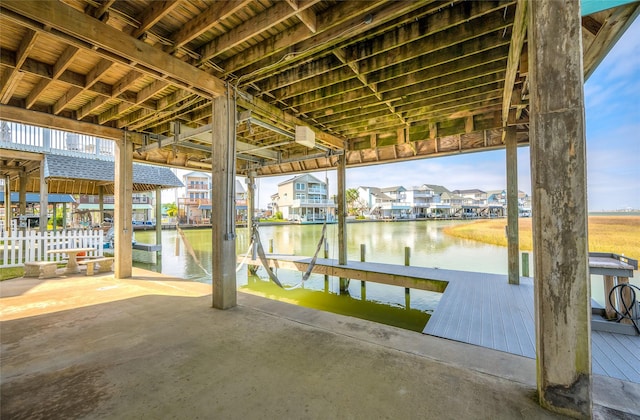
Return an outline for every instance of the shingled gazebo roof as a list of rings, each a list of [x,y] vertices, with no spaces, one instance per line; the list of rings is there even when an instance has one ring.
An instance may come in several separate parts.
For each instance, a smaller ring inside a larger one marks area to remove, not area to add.
[[[44,175],[49,185],[49,192],[61,192],[71,194],[88,194],[93,195],[98,194],[101,185],[105,194],[113,194],[114,188],[115,165],[114,161],[81,158],[59,155],[46,155],[45,160],[45,171]],[[159,187],[163,189],[182,187],[182,183],[169,168],[133,163],[133,190],[139,192],[152,191]]]

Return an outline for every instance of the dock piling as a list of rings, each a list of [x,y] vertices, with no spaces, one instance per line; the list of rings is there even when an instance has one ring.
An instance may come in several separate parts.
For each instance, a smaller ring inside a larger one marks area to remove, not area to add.
[[[361,262],[365,262],[366,249],[366,245],[364,244],[360,244],[360,260]],[[363,301],[366,300],[366,283],[365,281],[361,281],[361,298]]]
[[[522,255],[522,276],[525,277],[529,277],[529,253],[523,252]]]

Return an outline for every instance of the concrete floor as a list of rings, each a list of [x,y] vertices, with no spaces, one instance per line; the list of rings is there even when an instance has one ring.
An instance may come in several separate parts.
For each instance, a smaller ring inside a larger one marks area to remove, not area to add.
[[[300,307],[241,293],[237,308],[225,311],[210,309],[210,286],[166,278],[159,274],[135,269],[133,279],[116,280],[110,275],[62,277],[48,280],[18,279],[0,282],[1,419],[30,418],[250,419],[257,418],[300,419],[409,419],[413,418],[468,419],[560,418],[538,406],[535,400],[535,360],[361,320]],[[594,418],[635,418],[640,415],[640,385],[594,375]]]

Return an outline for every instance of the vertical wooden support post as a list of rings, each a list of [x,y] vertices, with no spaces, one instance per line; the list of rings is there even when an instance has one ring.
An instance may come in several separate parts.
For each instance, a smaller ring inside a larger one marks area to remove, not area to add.
[[[620,321],[623,324],[633,325],[633,324],[630,318],[632,318],[637,315],[633,313],[635,303],[632,299],[631,290],[629,287],[623,287],[619,293],[618,307],[618,311],[629,318],[625,318]],[[618,284],[629,284],[629,279],[626,277],[618,277]]]
[[[98,191],[99,197],[98,195],[99,203],[99,221],[101,224],[104,220],[104,188],[102,185],[98,187]],[[112,219],[112,224],[113,222],[113,217]]]
[[[590,327],[591,312],[588,264],[586,170],[581,14],[579,0],[564,1],[561,8],[556,0],[530,0],[528,49],[531,101],[531,117],[530,134],[531,154],[533,238],[534,251],[537,376],[538,397],[541,405],[553,411],[575,417],[592,418],[591,332]]]
[[[517,152],[516,126],[505,127],[507,187],[507,221],[508,263],[508,283],[516,285],[519,284],[519,257],[518,204],[518,189]]]
[[[212,99],[212,166],[211,179],[213,187],[212,193],[212,221],[212,303],[214,308],[221,309],[226,309],[237,306],[237,291],[235,271],[236,256],[235,243],[235,171],[235,120],[236,106],[229,90],[226,95]]]
[[[63,227],[63,231],[67,229],[67,203],[63,203],[62,205],[63,211],[62,221]]]
[[[9,175],[6,175],[4,181],[4,195],[5,217],[4,223],[5,231],[10,232],[11,230],[11,196],[10,179]]]
[[[346,156],[344,153],[338,156],[337,181],[337,192],[338,226],[338,243],[339,247],[338,254],[338,265],[347,265],[347,238],[346,215],[347,210],[346,207]],[[344,278],[340,278],[340,293],[348,291],[349,280]]]
[[[162,242],[162,189],[158,186],[155,190],[155,222],[156,244],[161,246]]]
[[[52,228],[53,232],[56,232],[57,230],[57,203],[53,203],[52,206]],[[88,227],[91,228],[91,226]]]
[[[324,244],[324,258],[327,259],[329,258],[329,245],[327,240],[325,237]],[[327,292],[329,291],[329,276],[325,274],[324,277],[324,291]]]
[[[251,171],[246,179],[248,191],[248,199],[247,222],[247,227],[250,235],[251,234],[254,221],[255,212],[256,208],[255,195],[255,177],[256,173]]]
[[[115,152],[114,207],[113,221],[114,225],[114,254],[115,258],[114,267],[114,274],[115,278],[129,278],[132,274],[132,210],[133,178],[133,144],[129,137],[130,133],[124,132],[122,140],[116,142]]]
[[[606,319],[612,319],[616,318],[614,307],[610,302],[609,295],[611,291],[615,285],[614,276],[604,275],[604,289],[605,311],[605,315]],[[612,300],[615,302],[615,292]]]
[[[45,159],[43,159],[40,164],[40,203],[39,201],[40,208],[39,227],[39,231],[42,233],[46,232],[47,228],[48,202],[48,184],[45,177],[46,170],[46,166]],[[8,206],[7,209],[11,209]]]
[[[410,266],[411,248],[407,246],[407,247],[404,248],[404,265],[406,266]],[[407,309],[411,308],[410,307],[410,288],[405,288],[405,304]]]
[[[525,277],[529,277],[529,253],[523,251],[522,256],[522,276]]]
[[[360,260],[361,262],[365,262],[366,256],[366,245],[364,244],[360,244]],[[363,279],[361,282],[361,300],[366,300],[366,283]]]
[[[26,192],[28,180],[28,176],[24,168],[20,171],[19,178],[19,215],[26,215]]]

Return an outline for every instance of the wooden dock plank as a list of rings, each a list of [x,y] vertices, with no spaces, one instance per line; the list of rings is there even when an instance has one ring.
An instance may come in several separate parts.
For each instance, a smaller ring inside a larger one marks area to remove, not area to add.
[[[444,292],[422,333],[495,349],[535,359],[534,287],[532,278],[524,277],[520,279],[520,285],[509,285],[506,275],[459,271],[420,267],[411,267],[389,264],[349,261],[344,265],[338,265],[336,260],[319,258],[313,270],[316,273],[425,290]],[[598,331],[592,331],[592,360],[594,373],[634,382],[640,383],[640,336],[630,336]],[[272,265],[280,268],[305,271],[311,259],[307,257],[274,255],[268,257]],[[248,264],[260,265],[259,261],[252,261]]]

